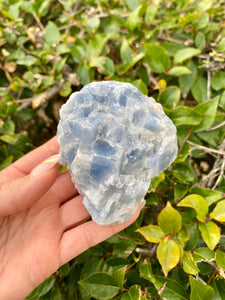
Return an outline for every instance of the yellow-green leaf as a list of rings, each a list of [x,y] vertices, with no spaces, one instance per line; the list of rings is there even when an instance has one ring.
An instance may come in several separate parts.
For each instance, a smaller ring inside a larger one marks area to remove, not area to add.
[[[196,213],[198,221],[205,222],[205,218],[208,212],[208,206],[205,200],[202,196],[195,194],[191,194],[186,197],[181,201],[177,204],[177,206],[182,207],[190,207],[194,209]]]
[[[197,267],[191,254],[185,251],[184,250],[183,263],[183,268],[186,273],[194,275],[198,273],[199,271],[198,267]]]
[[[162,268],[165,276],[167,276],[169,271],[173,268],[178,264],[180,258],[180,254],[178,245],[172,240],[167,237],[162,241],[161,241],[157,249],[157,257]]]
[[[147,241],[154,243],[159,243],[163,239],[165,234],[163,230],[159,227],[161,226],[153,225],[149,225],[138,229],[137,232],[138,232],[144,236]]]
[[[220,239],[220,232],[218,227],[215,223],[211,221],[208,221],[204,223],[199,223],[199,229],[201,233],[203,239],[209,248],[209,249],[213,250],[218,243]]]
[[[177,210],[173,208],[169,202],[167,202],[167,204],[165,208],[161,211],[158,217],[158,223],[159,225],[166,235],[179,232],[181,228],[181,216]]]
[[[221,200],[223,201],[218,202],[212,213],[211,212],[210,217],[216,220],[217,221],[221,222],[225,222],[225,200]]]

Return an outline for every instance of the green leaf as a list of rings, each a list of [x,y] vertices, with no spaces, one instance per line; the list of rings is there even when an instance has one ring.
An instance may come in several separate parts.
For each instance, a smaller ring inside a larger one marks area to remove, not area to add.
[[[157,289],[160,289],[161,287],[160,298],[162,299],[181,300],[185,300],[188,298],[185,289],[183,285],[182,285],[178,282],[174,280],[160,276],[154,276],[156,277],[156,281],[155,285]]]
[[[220,102],[220,106],[221,105],[224,111],[225,111],[225,92],[224,90],[220,97],[220,101],[219,99]]]
[[[51,21],[49,21],[46,27],[45,35],[45,39],[48,44],[52,46],[53,45],[55,44],[56,45],[59,43],[60,39],[60,33],[58,27]]]
[[[198,267],[197,267],[191,254],[185,251],[184,250],[183,263],[183,268],[185,272],[189,274],[196,275],[199,271]]]
[[[132,285],[134,286],[130,287],[128,292],[122,295],[121,300],[140,300],[141,297],[141,293],[140,286],[136,285]]]
[[[129,45],[128,41],[125,39],[124,39],[121,45],[120,52],[120,56],[122,60],[123,64],[126,64],[131,62],[132,60],[132,55],[131,57],[132,51],[132,50],[130,46]]]
[[[162,73],[167,70],[170,66],[170,58],[169,56],[163,47],[156,44],[145,44],[145,50],[146,48],[145,55],[145,59],[147,63],[154,73]]]
[[[195,194],[191,194],[186,197],[181,201],[177,204],[177,206],[182,207],[190,207],[194,209],[196,213],[197,219],[202,222],[205,222],[207,213],[208,213],[208,206],[204,198],[199,195]]]
[[[165,234],[163,230],[159,227],[161,226],[153,225],[149,225],[142,227],[137,230],[136,231],[143,235],[147,241],[154,243],[159,243],[163,239]]]
[[[150,25],[153,21],[158,11],[159,5],[160,0],[154,0],[156,1],[152,1],[154,2],[150,4],[149,5],[147,8],[145,15],[145,23],[148,25]]]
[[[119,74],[123,74],[127,72],[129,70],[138,62],[144,57],[144,53],[140,53],[136,55],[132,58],[131,62],[127,63],[128,64],[123,64],[120,66],[119,67]]]
[[[130,10],[132,10],[136,9],[139,5],[139,1],[137,0],[126,0],[126,3]]]
[[[129,31],[133,32],[139,25],[140,24],[141,24],[140,16],[139,15],[142,8],[142,5],[140,5],[134,9],[129,15],[126,21],[126,24],[125,24]]]
[[[9,156],[2,161],[4,162],[1,162],[0,167],[0,171],[4,169],[9,166],[12,162],[14,157],[12,156],[14,155],[11,155]]]
[[[217,221],[221,222],[225,222],[225,200],[221,200],[223,201],[218,202],[216,206],[212,212],[210,213],[210,217],[216,220]]]
[[[1,140],[9,144],[14,145],[16,140],[16,136],[14,135],[2,134],[4,135],[0,135],[0,140]]]
[[[213,299],[214,293],[214,292],[213,288],[207,285],[206,285],[195,279],[193,278],[195,277],[190,276],[189,278],[191,289],[191,291],[190,300],[209,300]]]
[[[196,111],[189,107],[182,106],[178,106],[168,113],[168,115],[172,120],[173,121],[175,126],[186,125],[198,125],[202,120],[202,114]]]
[[[179,76],[187,74],[190,74],[191,73],[190,69],[186,68],[188,67],[182,66],[173,66],[175,67],[171,68],[167,74],[171,76]]]
[[[200,195],[204,198],[205,198],[207,205],[209,206],[219,200],[223,198],[223,193],[219,191],[212,190],[204,188],[194,187],[195,188],[191,189],[191,193],[195,194],[199,194]]]
[[[136,86],[144,95],[148,95],[148,89],[144,82],[143,83],[142,79],[138,79],[132,82],[134,86]]]
[[[59,92],[59,93],[62,97],[66,97],[70,95],[72,91],[71,87],[71,83],[67,81],[67,82],[64,83],[61,88]]]
[[[193,171],[190,166],[190,165],[183,163],[178,163],[173,167],[172,172],[173,176],[177,178],[180,182],[192,182],[194,179]]]
[[[207,80],[202,76],[198,76],[192,87],[191,91],[193,96],[197,103],[199,103],[203,102],[207,100]]]
[[[178,233],[177,235],[178,239],[180,239],[184,242],[188,241],[190,239],[190,235],[188,231],[186,226],[184,224],[181,229]]]
[[[167,237],[162,241],[161,241],[157,249],[157,257],[162,268],[165,276],[167,276],[169,271],[173,268],[178,264],[180,258],[180,254],[178,245],[172,240]]]
[[[95,32],[99,26],[100,24],[100,19],[97,17],[92,17],[91,19],[90,17],[84,25],[85,28],[89,31]]]
[[[114,279],[117,284],[120,288],[122,290],[123,290],[123,286],[125,278],[125,275],[126,271],[124,267],[120,268],[119,268],[114,271],[112,276],[113,276]]]
[[[208,101],[202,103],[196,106],[195,106],[194,110],[199,113],[203,114],[203,118],[200,124],[194,128],[194,132],[200,132],[208,128],[213,124],[216,114],[218,105],[219,97],[219,96],[216,97]]]
[[[209,248],[209,249],[213,250],[218,243],[220,239],[220,231],[218,227],[215,223],[211,221],[208,221],[204,223],[199,223],[199,229],[201,233],[203,239]]]
[[[119,290],[118,284],[117,284],[112,276],[106,273],[102,272],[98,272],[98,273],[91,274],[91,275],[79,281],[78,280],[79,285],[83,288],[93,297],[101,300],[105,300],[110,299],[117,295],[117,294]]]
[[[225,253],[219,250],[216,250],[216,262],[217,266],[223,268],[225,271]]]
[[[0,128],[0,134],[6,134],[13,135],[15,132],[15,125],[13,121],[11,120],[5,120],[5,121],[1,127]]]
[[[26,56],[17,60],[17,64],[26,66],[30,66],[34,64],[37,60],[37,58],[31,55],[26,55]]]
[[[156,280],[154,275],[152,271],[151,264],[145,260],[144,262],[140,264],[139,269],[141,276],[145,279],[153,283],[154,284]]]
[[[56,280],[54,276],[51,276],[31,292],[25,299],[34,299],[42,296],[48,293],[54,285],[55,281]]]
[[[155,177],[151,180],[150,189],[149,187],[149,192],[155,192],[160,182],[162,182],[165,178],[165,174],[163,171],[161,174]]]
[[[200,248],[196,248],[193,253],[193,257],[196,262],[207,261],[211,261],[215,260],[215,251],[208,249],[210,248],[204,247],[198,247]]]
[[[199,231],[196,223],[192,223],[189,225],[187,225],[187,229],[189,233],[190,237],[185,246],[185,250],[191,250],[197,246],[199,239]]]
[[[225,281],[224,279],[220,280],[216,277],[215,278],[211,283],[210,285],[214,290],[214,296],[213,300],[224,300],[225,298]]]
[[[206,46],[206,40],[205,35],[201,32],[199,31],[196,36],[195,39],[195,43],[196,47],[200,49],[201,50],[203,50]]]
[[[90,65],[92,67],[98,67],[98,68],[99,73],[101,73],[108,76],[113,76],[115,72],[115,69],[113,61],[108,57],[104,56],[100,56],[92,61]]]
[[[187,67],[190,69],[191,73],[189,74],[179,76],[178,81],[179,81],[179,85],[181,89],[182,94],[186,97],[186,96],[192,87],[197,77],[197,68],[194,62],[192,60],[188,62]]]
[[[212,76],[211,80],[212,88],[217,91],[222,90],[220,89],[225,89],[225,72],[219,71],[217,72]]]
[[[186,158],[189,154],[191,151],[191,146],[189,144],[185,144],[181,151],[176,158],[174,162],[175,163],[180,163],[184,162]]]
[[[176,106],[180,99],[180,96],[181,92],[179,88],[175,86],[171,86],[169,87],[162,91],[163,92],[159,95],[158,100],[162,105],[162,106],[167,108],[170,109],[174,108]]]
[[[187,48],[180,50],[175,54],[174,59],[174,64],[177,64],[182,62],[187,59],[192,57],[201,53],[201,50],[199,49],[194,48],[190,47],[187,47]]]
[[[159,225],[166,235],[176,233],[178,233],[181,229],[182,224],[181,223],[181,216],[178,211],[171,206],[170,202],[167,202],[167,204],[165,208],[161,211],[158,217],[158,223]]]

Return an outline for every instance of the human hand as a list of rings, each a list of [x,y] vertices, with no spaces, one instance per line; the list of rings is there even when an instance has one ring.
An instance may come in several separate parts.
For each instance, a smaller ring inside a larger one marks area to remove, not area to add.
[[[9,300],[23,299],[36,287],[64,264],[87,249],[99,243],[128,226],[139,216],[140,207],[133,218],[121,225],[101,226],[92,221],[85,222],[90,216],[82,203],[82,198],[75,189],[68,171],[58,174],[59,148],[58,141],[54,138],[47,143],[26,155],[7,168],[0,172],[0,287],[0,299]]]

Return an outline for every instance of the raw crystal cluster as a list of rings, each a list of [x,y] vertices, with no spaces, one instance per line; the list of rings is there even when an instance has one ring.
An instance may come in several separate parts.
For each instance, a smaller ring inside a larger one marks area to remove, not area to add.
[[[136,87],[129,83],[112,81],[104,81],[102,82],[93,82],[87,85],[79,92],[73,93],[61,109],[57,135],[60,146],[60,152],[62,156],[61,163],[66,165],[71,173],[72,179],[78,191],[83,197],[83,202],[95,222],[99,224],[117,224],[122,223],[131,218],[143,199],[149,187],[151,178],[155,177],[168,167],[175,158],[177,153],[177,146],[176,129],[172,122],[164,113],[161,106],[153,99],[142,94]]]

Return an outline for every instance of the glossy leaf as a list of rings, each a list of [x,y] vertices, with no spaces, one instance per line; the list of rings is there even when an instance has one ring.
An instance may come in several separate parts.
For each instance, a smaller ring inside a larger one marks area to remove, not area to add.
[[[145,55],[145,59],[147,63],[152,70],[154,72],[158,73],[162,73],[170,67],[170,60],[169,56],[163,47],[156,44],[145,44],[145,48],[146,50]]]
[[[180,76],[182,75],[189,74],[191,73],[190,69],[186,68],[188,67],[182,66],[177,66],[173,67],[173,68],[169,70],[168,75],[173,76]]]
[[[191,289],[191,293],[190,300],[203,300],[207,299],[208,300],[212,300],[214,295],[214,291],[213,291],[212,287],[209,286],[204,284],[199,281],[195,279],[193,278],[195,277],[190,276],[189,278]]]
[[[218,202],[212,213],[211,212],[210,217],[216,220],[217,221],[221,222],[225,222],[225,200],[221,200],[223,201]]]
[[[225,72],[219,71],[217,72],[212,76],[211,83],[214,90],[218,91],[222,89],[225,89]]]
[[[181,229],[181,216],[177,210],[173,208],[169,202],[167,202],[167,204],[165,208],[161,211],[158,217],[158,223],[159,225],[166,235],[174,233],[178,233]]]
[[[51,276],[31,292],[25,299],[34,299],[42,296],[46,294],[50,291],[53,286],[55,282],[55,277],[53,276]]]
[[[187,59],[197,55],[201,53],[201,50],[199,49],[194,48],[190,47],[187,47],[187,48],[180,50],[175,54],[174,59],[174,64],[177,64],[182,62]]]
[[[142,277],[147,280],[153,283],[155,283],[156,280],[154,275],[152,271],[152,268],[150,262],[144,261],[144,262],[140,264],[139,270]]]
[[[163,239],[165,234],[163,230],[162,230],[160,226],[154,225],[147,225],[149,226],[145,226],[138,229],[137,232],[138,232],[144,236],[147,241],[154,243],[159,243]]]
[[[216,253],[216,262],[217,266],[223,268],[225,271],[225,253],[219,250],[217,250]]]
[[[198,125],[202,120],[202,114],[196,111],[189,107],[182,106],[178,106],[168,113],[169,116],[173,121],[175,125],[175,126],[188,125]]]
[[[191,91],[193,96],[197,103],[201,103],[202,102],[207,101],[207,80],[202,76],[198,76],[192,87]]]
[[[197,126],[194,129],[195,132],[200,132],[210,127],[213,123],[215,119],[219,98],[218,96],[208,101],[202,103],[198,105],[194,108],[195,111],[200,113],[203,115],[201,123]]]
[[[204,223],[199,223],[199,229],[201,233],[203,239],[209,248],[209,249],[213,250],[218,243],[220,239],[220,232],[218,227],[215,223],[211,221],[208,221]]]
[[[118,285],[115,281],[112,276],[106,273],[102,272],[98,272],[91,275],[83,279],[78,282],[80,286],[86,290],[91,296],[101,300],[105,300],[110,299],[116,295],[117,295],[119,289]]]
[[[169,87],[162,91],[163,92],[159,95],[158,100],[163,106],[169,109],[171,109],[176,106],[180,99],[180,95],[181,93],[180,89],[175,86],[171,86]]]
[[[200,248],[196,248],[193,253],[194,260],[197,262],[204,261],[211,261],[215,260],[215,251],[208,249],[210,248],[204,247],[198,247]]]
[[[179,283],[178,281],[167,278],[160,276],[156,276],[156,281],[155,285],[157,289],[158,289],[162,288],[162,292],[160,289],[160,298],[162,298],[174,300],[185,300],[187,299],[187,295],[184,286]]]
[[[207,205],[209,206],[214,203],[223,198],[223,193],[219,191],[207,189],[205,188],[195,187],[190,191],[194,194],[198,194],[202,196],[206,201]]]
[[[124,267],[120,268],[119,268],[114,271],[112,276],[113,276],[114,279],[116,283],[117,283],[121,290],[123,290],[123,286],[125,278],[125,272],[126,272]]]
[[[202,222],[205,222],[207,213],[208,213],[208,206],[204,198],[199,195],[195,194],[191,194],[193,195],[189,195],[177,204],[177,206],[182,207],[190,207],[194,209],[196,213],[197,219]]]
[[[185,272],[189,274],[196,275],[199,271],[198,267],[197,267],[191,254],[185,251],[184,250],[184,255],[182,261],[183,259],[183,268]]]
[[[136,285],[134,285],[130,287],[128,292],[122,295],[121,300],[140,300],[141,294],[140,286]]]
[[[167,237],[162,241],[161,241],[157,249],[157,257],[162,268],[165,276],[167,276],[169,271],[175,267],[178,263],[180,258],[180,254],[178,245],[172,240]]]

